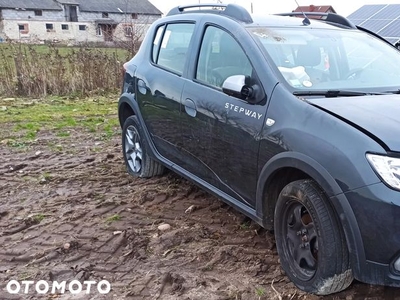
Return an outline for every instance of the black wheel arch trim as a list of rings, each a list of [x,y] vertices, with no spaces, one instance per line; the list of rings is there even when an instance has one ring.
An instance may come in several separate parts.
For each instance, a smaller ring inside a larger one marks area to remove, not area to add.
[[[121,128],[123,127],[122,116],[123,112],[121,108],[125,104],[129,106],[133,113],[133,114],[137,116],[139,122],[142,127],[145,138],[146,143],[145,144],[146,150],[148,154],[151,158],[163,163],[167,167],[171,168],[173,164],[166,161],[162,159],[160,154],[156,150],[155,146],[151,142],[152,140],[149,131],[148,131],[141,113],[138,103],[135,98],[134,94],[124,93],[120,97],[118,104],[118,115]]]
[[[324,167],[311,158],[301,153],[288,151],[277,154],[265,164],[261,171],[257,185],[256,211],[258,218],[262,219],[263,225],[268,228],[271,220],[266,219],[267,215],[268,205],[264,198],[264,193],[268,180],[279,170],[285,168],[294,168],[305,173],[311,178],[317,182],[326,193],[329,198],[342,225],[345,235],[350,255],[352,269],[356,279],[362,277],[366,260],[362,238],[356,218],[352,209],[345,195],[337,183]]]

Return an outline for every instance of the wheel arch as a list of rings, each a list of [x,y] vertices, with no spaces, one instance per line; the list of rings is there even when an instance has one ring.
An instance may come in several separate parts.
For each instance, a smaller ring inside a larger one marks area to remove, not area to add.
[[[161,161],[161,158],[156,149],[153,143],[149,132],[147,128],[141,113],[140,114],[140,110],[139,105],[135,98],[135,94],[125,93],[121,95],[118,104],[118,114],[119,122],[122,129],[126,119],[133,115],[137,116],[137,118],[142,127],[144,136],[145,134],[146,140],[145,146],[147,152],[152,159],[159,161]]]
[[[139,109],[138,105],[134,97],[128,94],[122,94],[119,100],[118,107],[118,114],[120,126],[122,128],[127,118],[133,115],[138,115]]]
[[[274,157],[264,165],[260,174],[257,186],[256,211],[259,218],[263,220],[263,225],[269,229],[273,229],[273,215],[278,195],[285,185],[293,181],[301,179],[313,179],[324,191],[330,200],[330,202],[342,226],[346,239],[347,245],[350,255],[351,263],[355,276],[361,272],[361,263],[366,263],[364,248],[358,224],[353,211],[347,199],[339,185],[324,167],[311,158],[303,154],[294,152],[283,152]]]

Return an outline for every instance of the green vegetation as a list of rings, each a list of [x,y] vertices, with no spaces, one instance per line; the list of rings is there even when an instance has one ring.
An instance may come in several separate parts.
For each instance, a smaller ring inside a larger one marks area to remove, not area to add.
[[[80,99],[70,99],[67,97],[46,97],[45,99],[30,101],[18,98],[6,101],[0,98],[0,106],[6,106],[8,110],[0,111],[0,127],[4,128],[7,123],[13,130],[0,132],[0,144],[5,144],[12,147],[19,148],[25,147],[37,139],[41,132],[50,132],[56,136],[64,138],[69,137],[74,133],[74,128],[82,128],[97,134],[99,140],[107,140],[117,133],[119,124],[116,114],[118,97],[115,93],[107,96],[102,96]],[[47,144],[55,150],[62,151],[62,147],[59,142],[52,141],[53,144]]]
[[[257,287],[256,290],[256,294],[258,297],[262,297],[266,295],[266,293],[265,289],[261,287]]]
[[[240,224],[239,228],[240,226],[240,229],[245,230],[249,229],[251,225],[251,222],[249,221],[245,221],[247,222],[242,222],[244,223]]]
[[[44,220],[45,216],[46,215],[40,214],[38,214],[34,216],[33,219],[34,220],[38,223],[39,223]]]
[[[111,216],[106,219],[106,222],[110,224],[111,223],[116,221],[120,221],[121,220],[121,216],[117,214],[116,214],[112,216]]]
[[[0,94],[8,97],[15,96],[43,97],[49,95],[72,95],[79,96],[114,91],[121,87],[122,75],[122,65],[133,56],[127,50],[114,48],[65,47],[42,45],[8,44],[0,44]]]

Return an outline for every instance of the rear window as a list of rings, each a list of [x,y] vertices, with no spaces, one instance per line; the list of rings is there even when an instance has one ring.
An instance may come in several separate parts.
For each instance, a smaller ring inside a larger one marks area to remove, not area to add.
[[[195,25],[190,23],[181,23],[177,24],[168,24],[164,31],[164,26],[158,28],[153,43],[152,57],[154,63],[175,73],[182,74],[186,60],[188,48],[193,34]]]

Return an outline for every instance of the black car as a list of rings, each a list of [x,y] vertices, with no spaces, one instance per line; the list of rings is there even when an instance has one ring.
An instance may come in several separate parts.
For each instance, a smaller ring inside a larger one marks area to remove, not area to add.
[[[138,53],[126,65],[123,89],[119,102],[119,118],[122,129],[122,146],[128,172],[134,176],[149,177],[162,174],[165,167],[183,176],[230,204],[268,230],[274,230],[277,248],[282,266],[288,277],[302,290],[318,294],[331,294],[347,288],[354,279],[367,283],[400,287],[400,122],[400,52],[380,37],[335,14],[292,14],[254,18],[243,7],[232,5],[198,5],[176,7],[151,26]]]

